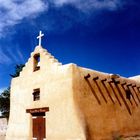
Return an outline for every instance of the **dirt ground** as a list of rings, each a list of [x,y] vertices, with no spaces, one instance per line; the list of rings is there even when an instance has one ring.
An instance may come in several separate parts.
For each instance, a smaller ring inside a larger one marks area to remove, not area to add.
[[[124,140],[140,140],[140,136],[138,137],[132,137],[121,139]]]

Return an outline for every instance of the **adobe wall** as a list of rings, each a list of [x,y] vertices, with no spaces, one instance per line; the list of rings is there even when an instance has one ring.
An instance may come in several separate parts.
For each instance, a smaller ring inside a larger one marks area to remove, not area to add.
[[[0,140],[5,140],[6,133],[7,129],[7,119],[5,118],[0,118]]]
[[[110,140],[119,138],[121,136],[127,138],[132,136],[136,136],[140,134],[140,124],[139,120],[140,116],[140,111],[139,107],[140,103],[140,92],[137,85],[132,81],[127,81],[126,84],[121,81],[123,83],[112,82],[109,74],[102,73],[78,67],[74,64],[62,65],[52,56],[48,52],[42,48],[38,46],[32,54],[22,71],[19,77],[13,79],[11,85],[11,103],[9,123],[6,140],[32,140],[32,117],[30,113],[26,113],[26,109],[29,109],[45,107],[49,107],[49,112],[46,112],[46,132],[47,140]],[[38,53],[40,53],[40,70],[33,72],[33,56]],[[40,88],[40,101],[33,101],[33,90],[39,88]],[[129,88],[133,96],[130,100],[126,99],[126,93],[125,88]],[[87,76],[89,73],[90,77]]]
[[[73,85],[75,104],[77,106],[77,110],[79,117],[82,121],[86,136],[86,140],[109,140],[118,139],[122,137],[128,140],[128,139],[132,139],[131,136],[135,136],[140,135],[140,120],[139,122],[140,116],[140,92],[138,89],[137,85],[133,84],[133,88],[130,83],[126,83],[129,87],[133,96],[130,100],[126,98],[125,85],[122,80],[122,84],[116,82],[116,85],[114,82],[110,82],[110,74],[100,73],[96,71],[86,69],[75,66],[74,68],[73,66]],[[90,74],[90,78],[86,75]],[[108,79],[107,82],[103,80]],[[83,77],[87,76],[86,78]]]
[[[45,107],[49,107],[49,112],[46,112],[46,140],[77,140],[78,138],[81,140],[85,140],[85,136],[83,134],[83,129],[80,121],[77,116],[73,101],[72,77],[72,66],[71,64],[63,66],[58,63],[47,51],[39,47],[37,47],[35,51],[31,55],[29,59],[19,77],[13,79],[11,85],[11,101],[10,116],[8,129],[7,133],[6,140],[32,140],[32,117],[30,113],[26,113],[26,109],[38,108]],[[33,72],[33,58],[32,56],[39,52],[40,54],[40,70]],[[33,101],[33,89],[37,89],[35,88],[40,88],[40,101]]]

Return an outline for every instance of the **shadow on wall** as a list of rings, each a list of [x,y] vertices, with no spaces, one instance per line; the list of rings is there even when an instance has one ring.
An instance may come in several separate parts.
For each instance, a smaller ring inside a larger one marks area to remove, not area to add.
[[[107,104],[108,101],[106,97],[109,97],[109,98],[113,105],[114,104],[119,104],[120,106],[125,105],[125,107],[130,115],[132,115],[131,109],[130,108],[131,106],[135,106],[138,107],[138,103],[140,103],[140,91],[136,84],[131,83],[127,82],[122,82],[121,84],[120,78],[106,78],[102,79],[97,76],[91,77],[89,73],[88,75],[84,77],[88,85],[92,92],[92,93],[96,100],[99,105],[101,105],[102,104],[100,98],[99,99],[99,94],[100,94],[106,104]],[[114,100],[113,95],[115,98],[115,100]],[[94,88],[95,86],[97,88]],[[94,87],[93,86],[94,84]],[[106,93],[106,96],[105,95]],[[115,101],[116,100],[116,103]]]

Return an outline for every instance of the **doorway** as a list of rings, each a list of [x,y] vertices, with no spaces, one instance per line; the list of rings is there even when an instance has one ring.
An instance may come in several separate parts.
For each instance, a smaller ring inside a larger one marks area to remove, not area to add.
[[[46,124],[45,113],[49,111],[49,107],[44,107],[42,108],[36,108],[30,109],[26,109],[26,113],[30,113],[32,116],[32,140],[46,140]]]
[[[33,140],[45,140],[46,138],[46,129],[45,128],[46,124],[45,120],[46,122],[45,117],[45,112],[41,113],[33,113],[32,116],[32,128],[33,136]]]

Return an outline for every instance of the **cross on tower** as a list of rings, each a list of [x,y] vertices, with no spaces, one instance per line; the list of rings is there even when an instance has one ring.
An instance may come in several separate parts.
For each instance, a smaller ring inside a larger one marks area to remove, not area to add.
[[[39,46],[41,46],[41,38],[45,35],[41,33],[43,32],[41,31],[39,32],[39,36],[36,38],[39,39]]]

